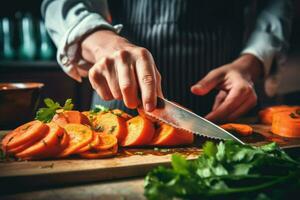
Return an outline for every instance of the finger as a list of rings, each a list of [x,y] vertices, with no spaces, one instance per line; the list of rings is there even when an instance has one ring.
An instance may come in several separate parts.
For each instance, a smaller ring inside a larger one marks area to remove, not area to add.
[[[226,120],[231,121],[236,120],[236,119],[246,113],[257,104],[257,97],[255,93],[251,96],[252,97],[246,99],[246,101],[242,103],[240,107],[238,108],[226,118],[228,119]]]
[[[227,94],[228,93],[223,90],[221,90],[215,98],[215,99],[212,110],[216,110],[216,108],[218,108],[222,102],[223,102],[227,95]]]
[[[110,63],[109,64],[111,65],[106,68],[108,69],[104,71],[103,74],[105,78],[111,93],[114,99],[118,99],[118,100],[122,99],[122,94],[119,85],[119,83],[116,68],[115,70],[114,62]],[[117,65],[116,61],[115,64]]]
[[[142,100],[145,110],[149,112],[153,110],[156,106],[157,95],[156,90],[157,90],[156,85],[155,67],[153,62],[152,61],[152,57],[151,59],[147,50],[143,50],[142,49],[140,58],[137,60],[135,70],[136,68],[136,72],[137,78],[141,92]]]
[[[162,91],[161,82],[161,76],[157,69],[156,70],[156,82],[157,94],[158,96],[163,98],[164,96]]]
[[[204,78],[191,87],[191,92],[197,95],[204,95],[208,93],[223,81],[224,77],[224,70],[222,69],[215,69],[207,74]]]
[[[102,99],[106,101],[114,99],[111,93],[107,83],[105,79],[105,77],[96,70],[94,69],[96,68],[93,68],[89,70],[89,79],[92,86],[92,87]]]
[[[119,78],[119,85],[124,103],[127,107],[133,109],[137,107],[138,106],[137,89],[137,84],[135,76],[134,68],[130,62],[126,61],[125,57],[127,53],[123,53],[122,57],[123,58],[118,61],[117,66],[118,80]]]
[[[232,88],[224,100],[218,108],[209,113],[206,117],[208,120],[215,121],[223,121],[226,117],[227,116],[239,107],[243,101],[248,98],[249,94],[248,88],[239,86],[240,87],[234,88]]]

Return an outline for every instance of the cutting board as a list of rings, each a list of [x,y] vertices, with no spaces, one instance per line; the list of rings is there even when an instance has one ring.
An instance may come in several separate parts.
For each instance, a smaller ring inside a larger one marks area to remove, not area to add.
[[[172,154],[177,152],[183,154],[189,159],[195,159],[203,151],[199,148],[204,140],[200,138],[200,143],[191,147],[186,147],[166,149],[126,149],[121,150],[116,157],[104,159],[92,160],[86,160],[75,158],[60,160],[36,161],[20,161],[4,162],[0,163],[0,187],[11,185],[33,186],[52,185],[98,181],[112,179],[145,175],[148,171],[159,165],[170,165],[170,159]],[[300,139],[288,139],[273,135],[270,131],[270,127],[262,125],[253,125],[255,133],[250,136],[240,138],[247,143],[259,146],[266,143],[273,141],[277,142],[282,148],[300,147]]]

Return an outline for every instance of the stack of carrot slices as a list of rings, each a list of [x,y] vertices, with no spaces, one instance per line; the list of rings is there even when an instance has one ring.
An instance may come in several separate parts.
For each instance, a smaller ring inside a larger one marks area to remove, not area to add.
[[[271,125],[271,132],[275,134],[283,137],[296,138],[300,138],[300,106],[296,106],[278,105],[279,106],[274,106],[268,107],[264,109],[259,112],[260,121],[264,124],[269,125]]]
[[[165,124],[152,121],[148,119],[143,115],[140,115],[133,117],[126,113],[120,110],[114,110],[107,112],[100,112],[96,113],[88,112],[83,112],[91,121],[92,126],[99,132],[110,135],[114,135],[117,139],[118,144],[123,147],[142,146],[172,146],[185,145],[192,144],[194,140],[193,134],[179,130]]]
[[[2,139],[1,144],[2,149],[7,155],[14,156],[23,160],[36,160],[54,158],[64,158],[73,155],[79,155],[80,157],[93,159],[114,156],[117,152],[118,148],[117,139],[114,135],[101,133],[97,132],[93,130],[87,117],[80,112],[76,111],[65,111],[55,115],[50,123],[44,123],[36,120],[25,124],[17,128],[9,133]]]
[[[57,112],[49,123],[44,123],[37,120],[27,123],[17,128],[8,134],[2,139],[1,144],[2,150],[8,155],[14,156],[23,160],[34,160],[56,158],[65,158],[74,155],[87,159],[93,159],[110,157],[116,155],[118,151],[118,146],[126,147],[139,146],[172,146],[192,144],[194,140],[193,134],[185,131],[179,130],[165,124],[152,121],[143,116],[138,115],[134,117],[120,110],[116,109],[114,110],[96,112],[90,111],[80,112],[75,110],[61,111]]]

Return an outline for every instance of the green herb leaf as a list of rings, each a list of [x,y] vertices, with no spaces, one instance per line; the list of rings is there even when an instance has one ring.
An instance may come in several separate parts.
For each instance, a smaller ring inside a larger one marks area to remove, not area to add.
[[[72,104],[72,99],[67,99],[65,102],[64,107],[63,105],[63,110],[72,110],[74,106],[73,102]]]
[[[297,194],[300,186],[300,163],[290,157],[274,143],[267,144],[261,147],[255,147],[248,145],[242,145],[233,141],[225,141],[216,145],[211,142],[206,143],[203,148],[204,152],[198,159],[192,161],[188,161],[183,157],[176,154],[172,156],[172,168],[168,168],[160,166],[149,172],[145,179],[145,196],[149,199],[172,199],[176,198],[185,199],[278,199],[285,199],[285,197]]]
[[[67,99],[63,107],[57,102],[55,102],[51,99],[50,98],[46,98],[45,100],[44,98],[44,102],[46,106],[47,107],[41,108],[39,109],[36,114],[36,119],[46,123],[51,121],[53,117],[56,113],[56,111],[60,109],[63,110],[72,110],[74,105],[73,106],[72,101],[71,99]]]

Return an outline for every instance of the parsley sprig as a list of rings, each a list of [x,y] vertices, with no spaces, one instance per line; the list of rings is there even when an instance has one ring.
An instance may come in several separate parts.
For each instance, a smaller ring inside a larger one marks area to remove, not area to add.
[[[45,100],[44,98],[44,102],[46,106],[47,107],[41,108],[39,109],[36,114],[36,119],[46,123],[51,121],[53,117],[56,113],[61,112],[67,110],[72,110],[74,106],[73,102],[72,104],[72,99],[67,99],[62,107],[58,102],[54,102],[52,99],[48,98],[46,98]]]
[[[175,198],[186,199],[241,199],[245,200],[250,199],[273,199],[287,199],[285,198],[299,193],[300,183],[300,163],[290,157],[274,143],[268,144],[261,147],[255,147],[248,145],[242,145],[233,141],[221,142],[217,145],[211,142],[205,144],[203,148],[203,154],[197,159],[192,161],[188,161],[179,154],[172,155],[172,168],[168,168],[161,166],[149,172],[145,180],[145,194],[148,199],[158,200],[162,199],[166,200]]]

